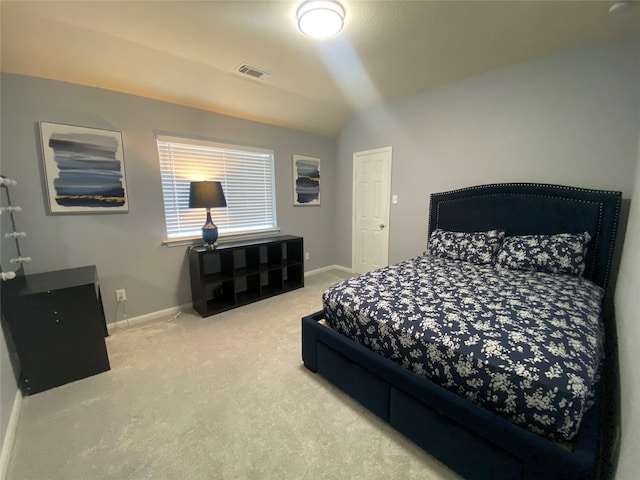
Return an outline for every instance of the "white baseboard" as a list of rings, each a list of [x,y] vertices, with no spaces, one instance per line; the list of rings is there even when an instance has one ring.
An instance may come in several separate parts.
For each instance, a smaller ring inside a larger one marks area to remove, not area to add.
[[[108,331],[111,332],[117,329],[125,329],[145,323],[167,318],[175,317],[183,311],[185,311],[193,308],[191,303],[182,305],[142,315],[121,320],[107,324]]]
[[[164,318],[177,316],[183,311],[190,310],[193,308],[191,303],[173,307],[163,310],[121,320],[107,324],[108,331],[111,332],[117,329],[126,329],[144,323],[162,319]],[[353,274],[353,269],[338,265],[331,265],[303,273],[306,278],[307,277],[332,270],[338,270]]]
[[[332,270],[338,270],[343,271],[349,273],[353,273],[353,270],[349,268],[343,266],[337,265],[329,265],[331,266],[321,267],[321,268],[305,272],[304,276],[306,277]]]
[[[23,396],[20,390],[17,390],[11,414],[2,444],[0,455],[0,480],[5,480],[15,439],[18,420],[20,413]]]

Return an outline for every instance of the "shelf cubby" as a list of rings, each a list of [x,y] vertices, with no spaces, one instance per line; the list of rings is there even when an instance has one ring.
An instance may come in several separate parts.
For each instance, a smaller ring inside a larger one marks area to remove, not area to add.
[[[194,246],[189,249],[189,261],[193,307],[203,317],[211,315],[275,295],[303,287],[304,283],[303,237],[282,235],[246,242],[228,243],[213,249],[203,245]]]

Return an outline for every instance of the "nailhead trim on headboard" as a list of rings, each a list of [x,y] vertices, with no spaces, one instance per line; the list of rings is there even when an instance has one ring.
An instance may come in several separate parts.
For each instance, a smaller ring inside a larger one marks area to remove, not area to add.
[[[475,198],[507,196],[521,196],[545,198],[597,205],[598,211],[597,228],[593,239],[594,251],[599,251],[602,230],[603,212],[604,205],[602,201],[566,197],[557,191],[562,190],[569,192],[579,192],[594,196],[611,195],[619,197],[615,207],[611,237],[607,239],[609,243],[608,248],[605,272],[602,286],[606,289],[609,281],[612,264],[616,233],[619,217],[621,192],[598,190],[558,185],[534,183],[505,183],[503,184],[492,184],[473,186],[446,192],[435,193],[431,195],[431,203],[429,211],[429,226],[434,225],[438,229],[440,218],[440,208],[441,204],[461,201]],[[597,264],[598,256],[594,255],[591,261],[591,271],[595,271]],[[537,192],[526,192],[531,189],[547,189],[551,192],[547,194]],[[510,188],[522,189],[522,192],[511,191],[497,192],[493,189],[503,189],[507,190]],[[448,200],[438,200],[442,197],[448,197],[453,195],[461,195],[460,198],[452,198]],[[464,195],[465,192],[473,192],[478,190],[478,194]],[[494,190],[481,194],[483,190]]]
[[[601,194],[617,194],[620,192],[614,191],[588,189],[584,188],[550,184],[534,183],[521,183],[516,182],[512,183],[498,183],[481,185],[462,188],[445,192],[434,193],[432,196],[456,194],[462,192],[495,187],[528,187],[561,189],[571,191],[577,191],[587,193],[592,193],[597,192]]]

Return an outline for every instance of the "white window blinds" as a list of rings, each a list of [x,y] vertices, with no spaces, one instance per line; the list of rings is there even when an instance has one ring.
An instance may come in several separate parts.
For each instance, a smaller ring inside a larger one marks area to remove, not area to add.
[[[167,234],[167,239],[175,239],[199,236],[206,219],[205,209],[192,209],[188,208],[190,182],[208,180],[221,181],[228,207],[211,209],[212,219],[219,229],[220,236],[234,234],[255,233],[276,228],[276,218],[274,188],[274,156],[272,151],[239,146],[213,143],[174,137],[158,136],[157,141],[161,173]]]

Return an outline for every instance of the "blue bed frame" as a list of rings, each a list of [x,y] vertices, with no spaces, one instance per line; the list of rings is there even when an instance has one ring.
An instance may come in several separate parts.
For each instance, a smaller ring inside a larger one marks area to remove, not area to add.
[[[543,184],[511,183],[478,186],[431,195],[429,233],[438,228],[456,231],[480,231],[501,228],[511,235],[590,232],[591,237],[584,276],[605,289],[603,308],[606,356],[594,406],[586,413],[580,430],[570,445],[561,446],[499,417],[390,361],[319,323],[325,313],[321,311],[302,318],[302,358],[305,366],[324,377],[462,476],[471,479],[582,479],[613,478],[618,458],[620,430],[618,355],[611,273],[622,193]]]

